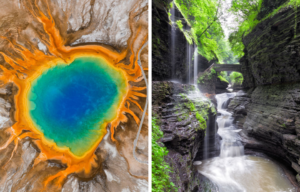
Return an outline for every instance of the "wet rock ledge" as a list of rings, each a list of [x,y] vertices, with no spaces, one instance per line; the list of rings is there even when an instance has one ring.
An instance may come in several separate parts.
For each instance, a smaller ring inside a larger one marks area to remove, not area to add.
[[[193,168],[193,161],[202,154],[201,149],[202,149],[206,130],[212,125],[214,129],[215,124],[209,122],[215,122],[216,112],[214,105],[208,99],[199,97],[192,97],[191,93],[195,93],[195,87],[192,85],[188,85],[167,81],[158,82],[153,82],[152,87],[153,91],[152,95],[153,115],[157,119],[164,136],[161,140],[170,152],[165,159],[170,165],[173,171],[170,175],[172,181],[179,189],[179,191],[200,191],[209,185],[210,185],[209,181],[199,174],[196,169]],[[210,135],[216,136],[214,132],[210,131]]]

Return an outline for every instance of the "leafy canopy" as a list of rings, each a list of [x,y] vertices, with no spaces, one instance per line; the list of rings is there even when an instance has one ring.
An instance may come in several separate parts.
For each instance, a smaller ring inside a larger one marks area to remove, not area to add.
[[[262,2],[262,0],[233,0],[232,3],[232,7],[231,5],[230,11],[235,17],[235,22],[237,22],[237,29],[230,35],[229,40],[232,50],[237,57],[241,58],[244,54],[243,49],[244,51],[244,45],[242,41],[243,36],[250,32],[259,22],[256,18],[260,10]]]
[[[192,0],[194,1],[186,0],[174,0],[175,4],[181,12],[185,19],[188,25],[192,27],[189,33],[192,38],[194,42],[198,47],[198,53],[208,59],[209,61],[217,57],[221,63],[228,55],[228,50],[229,46],[226,47],[226,42],[224,32],[222,28],[221,23],[218,19],[223,15],[220,8],[221,4],[221,0]]]

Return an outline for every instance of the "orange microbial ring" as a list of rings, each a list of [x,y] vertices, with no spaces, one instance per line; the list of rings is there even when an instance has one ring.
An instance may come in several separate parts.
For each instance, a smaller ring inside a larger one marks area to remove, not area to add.
[[[62,185],[64,180],[69,174],[82,172],[89,174],[92,168],[96,166],[96,156],[94,153],[106,132],[106,127],[110,124],[111,138],[114,142],[114,131],[120,122],[127,122],[126,113],[130,114],[138,125],[140,120],[135,113],[129,109],[129,101],[137,106],[141,111],[143,110],[138,101],[140,97],[147,97],[140,91],[145,91],[146,87],[133,86],[143,80],[142,72],[137,63],[137,55],[138,51],[134,51],[133,43],[137,39],[141,39],[138,28],[136,33],[132,33],[131,37],[128,41],[129,49],[118,52],[103,46],[95,45],[87,45],[74,47],[64,46],[65,42],[55,24],[47,1],[41,1],[49,7],[45,13],[41,10],[36,3],[24,2],[23,4],[30,12],[43,26],[44,30],[48,37],[43,36],[42,41],[47,47],[50,54],[46,54],[33,46],[29,49],[5,37],[0,37],[5,41],[9,42],[9,46],[20,56],[16,57],[0,52],[6,61],[13,69],[9,69],[1,65],[2,73],[0,80],[5,84],[12,81],[19,89],[15,97],[15,104],[16,110],[14,116],[16,123],[6,130],[12,135],[0,149],[7,147],[11,142],[15,142],[15,152],[19,140],[28,137],[32,138],[34,142],[41,152],[35,160],[34,165],[35,167],[39,162],[51,159],[59,160],[68,167],[64,170],[56,174],[49,177],[44,181],[45,188],[48,183],[54,181],[58,186]],[[116,71],[121,71],[125,81],[121,91],[122,95],[117,101],[116,108],[113,112],[108,121],[103,121],[97,132],[98,135],[96,140],[90,148],[80,155],[74,154],[69,147],[64,147],[60,146],[53,140],[45,137],[45,134],[37,127],[30,114],[30,102],[28,99],[33,82],[38,78],[46,71],[58,65],[67,66],[77,59],[84,57],[90,57],[99,58]],[[137,50],[140,50],[142,46],[147,40],[147,35],[143,35],[142,42]],[[132,19],[141,12],[131,12],[130,19]],[[129,56],[130,63],[126,64],[122,62]]]

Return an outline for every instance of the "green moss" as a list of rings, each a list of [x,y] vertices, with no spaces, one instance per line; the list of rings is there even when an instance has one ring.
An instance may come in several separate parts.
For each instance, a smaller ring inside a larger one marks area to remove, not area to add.
[[[219,75],[218,78],[222,81],[228,83],[229,83],[223,76]]]
[[[216,72],[214,68],[211,69],[211,74],[216,74]]]
[[[183,100],[187,99],[187,96],[185,94],[181,93],[179,95],[183,98],[181,99],[185,99]]]
[[[185,119],[182,120],[187,120],[189,116],[188,114],[184,114],[181,116]]]
[[[205,130],[207,126],[206,127],[206,122],[204,118],[197,112],[196,113],[196,117],[199,123],[200,129]]]
[[[160,20],[157,16],[156,19],[156,20],[160,25]]]
[[[161,39],[157,38],[157,44],[160,45],[160,40]]]
[[[193,44],[193,38],[189,31],[183,30],[183,32],[185,36],[186,39],[190,45]]]
[[[211,106],[211,111],[215,116],[217,113],[217,112],[214,106]]]
[[[177,119],[178,122],[181,122],[183,119],[182,120],[180,116],[178,116]]]
[[[177,20],[176,23],[178,27],[182,32],[183,30],[183,25],[181,20]]]
[[[192,111],[196,111],[196,109],[194,105],[195,104],[191,102],[189,103],[190,107],[191,112]]]

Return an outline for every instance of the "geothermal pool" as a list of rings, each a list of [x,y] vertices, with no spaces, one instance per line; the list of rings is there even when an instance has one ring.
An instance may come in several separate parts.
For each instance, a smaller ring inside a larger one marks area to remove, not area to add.
[[[75,59],[71,64],[58,64],[42,72],[42,74],[32,82],[28,95],[29,114],[37,130],[43,133],[46,139],[57,144],[58,148],[69,148],[72,154],[81,157],[93,147],[106,132],[105,126],[116,117],[118,109],[123,98],[126,94],[127,90],[127,86],[125,77],[122,71],[114,67],[101,58],[93,57],[82,57]]]

